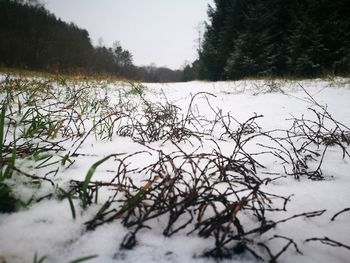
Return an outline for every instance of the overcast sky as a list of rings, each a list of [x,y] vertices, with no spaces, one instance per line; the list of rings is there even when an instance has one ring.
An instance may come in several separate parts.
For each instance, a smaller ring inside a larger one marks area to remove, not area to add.
[[[44,0],[46,8],[52,12],[58,17],[67,22],[73,22],[79,26],[88,30],[91,39],[94,45],[98,45],[98,39],[101,38],[106,46],[112,46],[114,41],[120,41],[122,47],[129,50],[133,55],[133,60],[136,65],[148,65],[153,62],[158,66],[167,66],[174,69],[181,67],[185,60],[191,61],[195,59],[197,55],[196,51],[195,40],[198,36],[196,28],[200,22],[207,20],[207,8],[208,4],[213,4],[213,0]]]

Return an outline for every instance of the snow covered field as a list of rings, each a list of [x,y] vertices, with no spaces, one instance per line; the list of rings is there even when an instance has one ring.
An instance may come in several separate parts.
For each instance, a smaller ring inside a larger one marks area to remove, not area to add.
[[[0,213],[0,262],[39,262],[39,258],[46,257],[42,262],[79,262],[74,260],[92,256],[87,262],[214,262],[218,259],[224,262],[255,262],[260,260],[277,262],[350,262],[350,214],[348,210],[336,215],[350,206],[350,81],[346,79],[294,81],[272,80],[225,82],[198,82],[167,84],[132,84],[128,83],[49,81],[40,80],[12,81],[3,76],[1,86],[2,108],[6,107],[4,122],[4,143],[1,150],[3,171],[8,167],[13,167],[12,175],[1,179],[18,202],[14,212]],[[16,147],[16,159],[13,165],[7,163],[13,154]]]

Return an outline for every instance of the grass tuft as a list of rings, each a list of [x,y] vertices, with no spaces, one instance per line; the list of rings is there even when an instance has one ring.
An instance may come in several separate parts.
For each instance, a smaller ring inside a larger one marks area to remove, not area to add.
[[[82,188],[83,195],[82,196],[82,205],[85,210],[89,202],[89,197],[88,188],[89,184],[91,181],[92,177],[96,170],[99,165],[100,165],[109,159],[113,157],[116,157],[121,155],[123,154],[112,154],[98,161],[91,166],[86,175]]]

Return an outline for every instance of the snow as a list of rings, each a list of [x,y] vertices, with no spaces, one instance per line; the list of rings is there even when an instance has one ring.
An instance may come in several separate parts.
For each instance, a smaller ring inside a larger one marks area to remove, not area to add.
[[[41,200],[10,214],[0,214],[0,261],[8,263],[32,262],[35,254],[39,257],[46,256],[45,262],[66,262],[86,256],[98,255],[87,262],[97,263],[120,262],[215,262],[216,259],[201,257],[202,253],[213,246],[213,239],[204,239],[195,234],[186,236],[188,231],[180,232],[168,238],[162,234],[167,222],[164,216],[149,222],[152,229],[143,229],[137,233],[137,244],[133,250],[120,250],[120,244],[129,230],[121,224],[121,220],[116,220],[102,225],[91,231],[87,231],[85,223],[93,218],[102,205],[113,193],[107,188],[102,188],[99,194],[99,201],[84,210],[79,199],[73,199],[76,215],[73,220],[68,200],[55,198]],[[228,113],[241,123],[256,115],[264,115],[255,121],[264,132],[275,130],[276,136],[282,134],[281,130],[288,130],[292,125],[292,118],[314,118],[313,114],[308,108],[313,106],[303,88],[320,104],[325,106],[334,119],[350,128],[350,82],[347,78],[333,80],[276,81],[252,80],[229,82],[197,82],[166,84],[143,84],[145,88],[143,97],[149,101],[163,103],[167,101],[178,106],[185,116],[192,96],[200,92],[207,92],[197,96],[194,100],[195,112],[212,120],[215,116],[212,109],[221,109],[223,113]],[[264,186],[264,192],[291,197],[287,205],[287,211],[275,212],[267,212],[267,218],[276,221],[298,214],[326,209],[323,215],[316,217],[299,217],[278,225],[263,235],[251,236],[259,242],[266,242],[275,254],[288,242],[283,239],[268,240],[275,235],[288,237],[294,240],[303,254],[298,254],[292,245],[277,261],[281,262],[350,262],[350,249],[328,246],[318,242],[304,242],[309,238],[320,238],[327,237],[350,246],[350,213],[344,213],[331,222],[332,215],[350,206],[350,157],[342,158],[342,150],[336,146],[329,146],[322,167],[325,180],[313,181],[303,177],[299,181],[290,176],[285,176]],[[88,136],[79,149],[72,165],[55,164],[59,169],[58,173],[53,179],[55,187],[44,181],[39,189],[25,183],[28,178],[22,180],[18,175],[6,182],[14,188],[13,192],[23,200],[36,199],[51,193],[59,193],[58,186],[67,190],[70,180],[84,181],[87,172],[94,163],[106,156],[118,153],[123,154],[117,159],[111,158],[99,166],[93,176],[92,181],[110,181],[114,176],[121,159],[134,153],[141,152],[126,159],[129,169],[140,169],[158,161],[158,149],[169,155],[178,149],[169,141],[158,141],[142,144],[129,137],[118,136],[114,133],[112,139],[102,141],[92,134]],[[209,153],[216,148],[214,140],[220,145],[222,153],[231,154],[234,144],[227,136],[220,141],[221,127],[215,127],[213,134],[204,136],[201,144],[195,137],[178,144],[184,152]],[[106,83],[99,86],[87,96],[103,96],[107,94],[112,108],[120,108],[120,97],[138,107],[141,101],[138,95],[126,95],[125,91],[131,88],[127,83]],[[284,174],[282,162],[270,154],[263,154],[255,158],[267,168],[258,170],[261,177],[267,176],[264,172]],[[265,137],[246,144],[246,148],[251,154],[263,150],[257,143],[274,144]],[[221,262],[254,262],[258,261],[249,252]],[[150,175],[136,171],[128,175],[136,182],[144,185]],[[33,160],[21,160],[18,164],[20,168],[28,172],[33,171]],[[258,225],[247,212],[241,219],[244,226],[251,224],[246,230]],[[72,140],[63,142],[68,151],[73,152],[78,144],[73,145]],[[42,176],[51,169],[42,169],[35,175]],[[266,251],[261,247],[256,247],[259,254],[266,255]],[[310,162],[310,167],[317,168],[317,163]],[[86,122],[87,127],[92,127],[92,122]],[[323,151],[315,146],[315,151]],[[62,89],[58,83],[56,89]],[[204,130],[209,129],[209,124]]]

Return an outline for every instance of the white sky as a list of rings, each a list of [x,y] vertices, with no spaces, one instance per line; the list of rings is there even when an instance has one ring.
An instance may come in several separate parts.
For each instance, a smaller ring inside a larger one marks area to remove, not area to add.
[[[208,4],[213,5],[213,0],[44,0],[46,8],[52,12],[58,17],[67,22],[73,22],[82,28],[88,30],[91,40],[95,46],[101,36],[106,46],[112,46],[113,41],[120,41],[122,47],[130,51],[133,55],[133,60],[136,65],[148,65],[153,62],[158,66],[167,66],[174,69],[181,67],[186,60],[191,61],[197,57],[195,39],[199,37],[196,28],[200,22],[207,20],[207,8]]]

